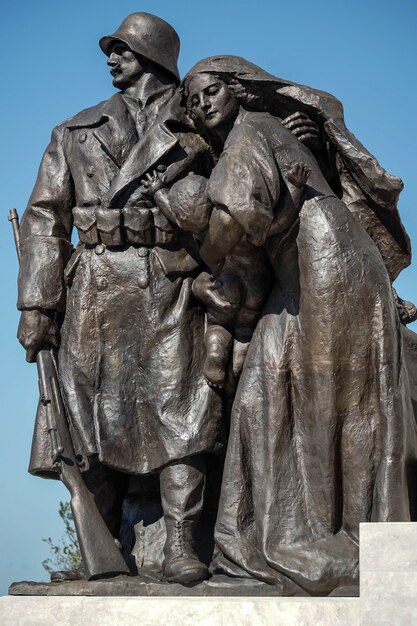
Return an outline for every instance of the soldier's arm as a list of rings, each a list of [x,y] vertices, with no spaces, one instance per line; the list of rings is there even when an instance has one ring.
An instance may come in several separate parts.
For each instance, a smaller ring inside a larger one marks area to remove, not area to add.
[[[51,141],[43,157],[35,186],[22,220],[20,234],[20,249],[21,257],[18,284],[18,307],[22,312],[18,333],[19,340],[27,350],[27,360],[33,361],[38,350],[44,346],[56,345],[57,340],[53,313],[64,310],[65,302],[64,269],[72,250],[70,241],[72,225],[73,189],[71,176],[64,151],[62,127],[53,131]]]
[[[63,310],[65,301],[65,294],[63,276],[64,268],[71,252],[70,240],[72,227],[73,189],[71,176],[64,151],[63,140],[64,129],[58,127],[53,131],[51,141],[45,152],[40,167],[36,183],[26,210],[22,218],[20,233],[20,246],[21,258],[19,278],[18,309],[40,308],[47,310]]]

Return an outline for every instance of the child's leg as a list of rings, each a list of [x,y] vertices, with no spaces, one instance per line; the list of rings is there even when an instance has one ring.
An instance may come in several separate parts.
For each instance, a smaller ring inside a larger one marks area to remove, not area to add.
[[[232,330],[235,320],[239,313],[240,305],[246,292],[244,285],[240,278],[227,272],[220,274],[216,279],[204,272],[193,281],[193,294],[207,306],[207,317],[208,325],[205,337],[206,355],[204,367],[204,374],[208,382],[215,387],[222,387],[226,376],[226,369],[233,343]]]
[[[227,362],[229,358],[233,340],[232,334],[225,328],[217,324],[211,324],[210,321],[206,331],[205,339],[206,355],[204,366],[204,374],[208,382],[215,387],[222,387],[225,379]]]
[[[242,306],[237,317],[234,330],[234,341],[232,357],[232,369],[231,374],[232,384],[236,387],[241,373],[252,336],[262,311],[265,301],[267,292],[266,288],[263,292],[259,288],[251,290],[249,287],[245,302],[245,306]]]

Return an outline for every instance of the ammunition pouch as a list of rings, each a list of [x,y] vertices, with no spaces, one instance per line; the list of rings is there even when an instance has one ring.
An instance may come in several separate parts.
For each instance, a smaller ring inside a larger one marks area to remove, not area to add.
[[[99,238],[96,224],[95,207],[88,206],[90,207],[76,207],[72,210],[74,223],[77,229],[80,241],[87,244],[95,245],[99,242]]]
[[[130,207],[123,209],[110,209],[99,206],[85,206],[73,208],[73,219],[81,242],[90,245],[104,244],[111,247],[119,247],[131,244],[148,247],[168,244],[174,240],[174,230],[170,223],[158,208]]]
[[[101,207],[97,207],[96,212],[96,222],[98,234],[99,234],[100,242],[108,246],[120,246],[124,244],[124,234],[122,228],[121,212],[117,209],[105,209]]]
[[[153,244],[153,238],[152,227],[153,225],[152,214],[150,210],[146,208],[137,207],[130,207],[123,210],[124,224],[124,229],[126,240],[126,242],[142,246],[149,246]]]

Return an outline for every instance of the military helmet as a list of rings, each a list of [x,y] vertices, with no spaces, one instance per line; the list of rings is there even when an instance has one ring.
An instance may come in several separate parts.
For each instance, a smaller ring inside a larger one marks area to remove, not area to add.
[[[100,48],[109,57],[113,44],[118,41],[127,44],[132,51],[156,63],[169,72],[179,83],[179,74],[177,65],[180,43],[178,34],[169,24],[160,18],[151,14],[140,12],[136,12],[127,16],[122,22],[117,30],[111,35],[102,37],[99,41]]]

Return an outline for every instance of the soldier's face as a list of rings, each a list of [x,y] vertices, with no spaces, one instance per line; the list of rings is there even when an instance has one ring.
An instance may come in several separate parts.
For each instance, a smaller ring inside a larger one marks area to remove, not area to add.
[[[191,78],[188,91],[187,107],[196,121],[209,129],[214,129],[223,126],[229,122],[236,116],[239,105],[233,93],[227,84],[210,74],[200,74]]]
[[[126,44],[122,43],[115,43],[109,56],[107,63],[111,68],[110,72],[113,78],[112,85],[123,91],[137,82],[142,76],[144,71],[140,62],[136,56]]]

